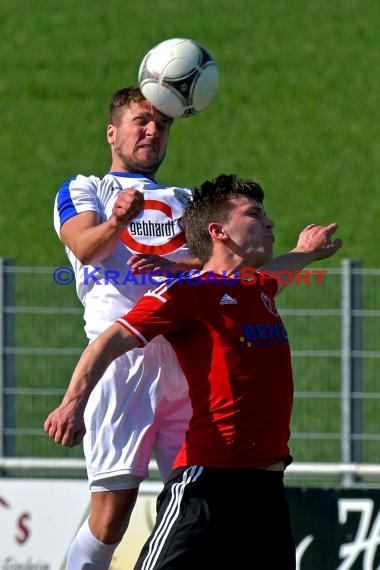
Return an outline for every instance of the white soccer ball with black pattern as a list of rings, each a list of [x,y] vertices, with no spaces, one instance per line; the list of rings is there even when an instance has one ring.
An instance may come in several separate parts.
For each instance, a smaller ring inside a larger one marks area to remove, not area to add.
[[[218,71],[215,61],[209,52],[200,44],[192,39],[178,38],[172,38],[159,43],[148,52],[141,63],[138,75],[138,82],[143,95],[162,113],[172,118],[188,117],[202,111],[211,101],[215,95],[218,87]]]

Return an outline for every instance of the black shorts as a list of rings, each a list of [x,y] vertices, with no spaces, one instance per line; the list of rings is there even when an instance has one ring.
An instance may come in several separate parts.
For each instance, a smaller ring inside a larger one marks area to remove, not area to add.
[[[254,469],[227,469],[193,466],[173,470],[157,500],[157,520],[150,536],[143,548],[134,570],[239,570],[243,568],[249,570],[294,570],[296,566],[295,559],[295,547],[290,525],[289,508],[284,493],[283,472]]]

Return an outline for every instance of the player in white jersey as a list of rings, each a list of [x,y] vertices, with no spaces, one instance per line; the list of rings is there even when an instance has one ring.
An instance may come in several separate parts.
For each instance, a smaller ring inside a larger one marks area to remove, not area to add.
[[[59,236],[63,226],[67,221],[84,212],[94,212],[98,214],[100,224],[111,218],[116,198],[126,188],[139,190],[144,195],[144,205],[138,217],[130,222],[121,232],[114,251],[99,262],[83,264],[67,246],[66,251],[75,272],[77,294],[85,309],[85,330],[89,339],[94,338],[120,315],[120,309],[130,309],[147,290],[157,286],[161,273],[157,268],[153,274],[152,267],[146,267],[144,273],[134,275],[129,263],[133,254],[152,257],[152,255],[162,256],[171,261],[178,262],[188,261],[190,254],[185,242],[185,237],[179,223],[183,209],[191,198],[192,189],[164,186],[141,174],[115,172],[111,169],[102,179],[92,176],[87,177],[79,175],[67,181],[60,189],[55,199],[54,216],[54,226]]]
[[[178,220],[191,197],[191,189],[164,186],[155,182],[154,177],[165,155],[171,120],[151,106],[136,87],[120,90],[112,96],[107,134],[112,160],[110,172],[102,178],[79,175],[67,181],[58,192],[55,203],[54,223],[75,272],[77,293],[84,306],[85,330],[90,342],[122,314],[131,309],[141,295],[156,285],[161,272],[185,270],[198,265],[190,253]],[[108,569],[114,552],[126,531],[141,481],[147,477],[149,461],[153,452],[164,480],[168,474],[174,458],[182,442],[191,412],[187,391],[187,385],[171,346],[160,337],[144,349],[137,349],[117,359],[106,371],[84,410],[74,413],[64,397],[59,407],[50,414],[44,423],[45,430],[55,442],[68,446],[78,445],[83,440],[91,497],[90,513],[71,544],[67,558],[67,570]]]

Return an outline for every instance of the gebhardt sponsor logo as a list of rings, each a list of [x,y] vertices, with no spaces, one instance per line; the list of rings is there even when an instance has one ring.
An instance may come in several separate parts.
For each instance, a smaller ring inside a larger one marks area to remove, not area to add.
[[[165,255],[173,252],[186,243],[185,235],[178,224],[173,218],[173,213],[171,208],[167,203],[156,200],[145,200],[143,212],[140,214],[138,219],[132,220],[122,233],[120,239],[130,250],[140,254],[146,254]],[[157,243],[160,237],[163,241],[163,244]],[[149,215],[149,219],[147,211],[153,211],[154,213]]]
[[[129,224],[129,231],[132,236],[147,237],[171,237],[175,235],[175,222],[171,220],[164,223],[148,221],[135,222],[131,221]]]

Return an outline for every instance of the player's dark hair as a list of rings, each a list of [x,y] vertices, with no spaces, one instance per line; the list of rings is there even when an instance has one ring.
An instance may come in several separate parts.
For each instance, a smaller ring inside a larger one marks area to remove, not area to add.
[[[198,187],[194,189],[194,197],[184,212],[182,219],[182,223],[186,233],[187,242],[190,249],[199,259],[202,265],[209,260],[212,252],[212,241],[208,229],[210,223],[215,222],[225,223],[233,206],[231,202],[231,197],[238,195],[242,195],[247,196],[262,204],[264,199],[264,192],[261,186],[256,182],[249,180],[245,180],[233,174],[221,174],[213,180],[208,180],[204,182]]]
[[[117,125],[120,123],[121,118],[123,109],[128,106],[132,103],[139,102],[145,100],[145,98],[138,86],[131,86],[122,88],[115,92],[112,96],[109,108],[109,123]]]

